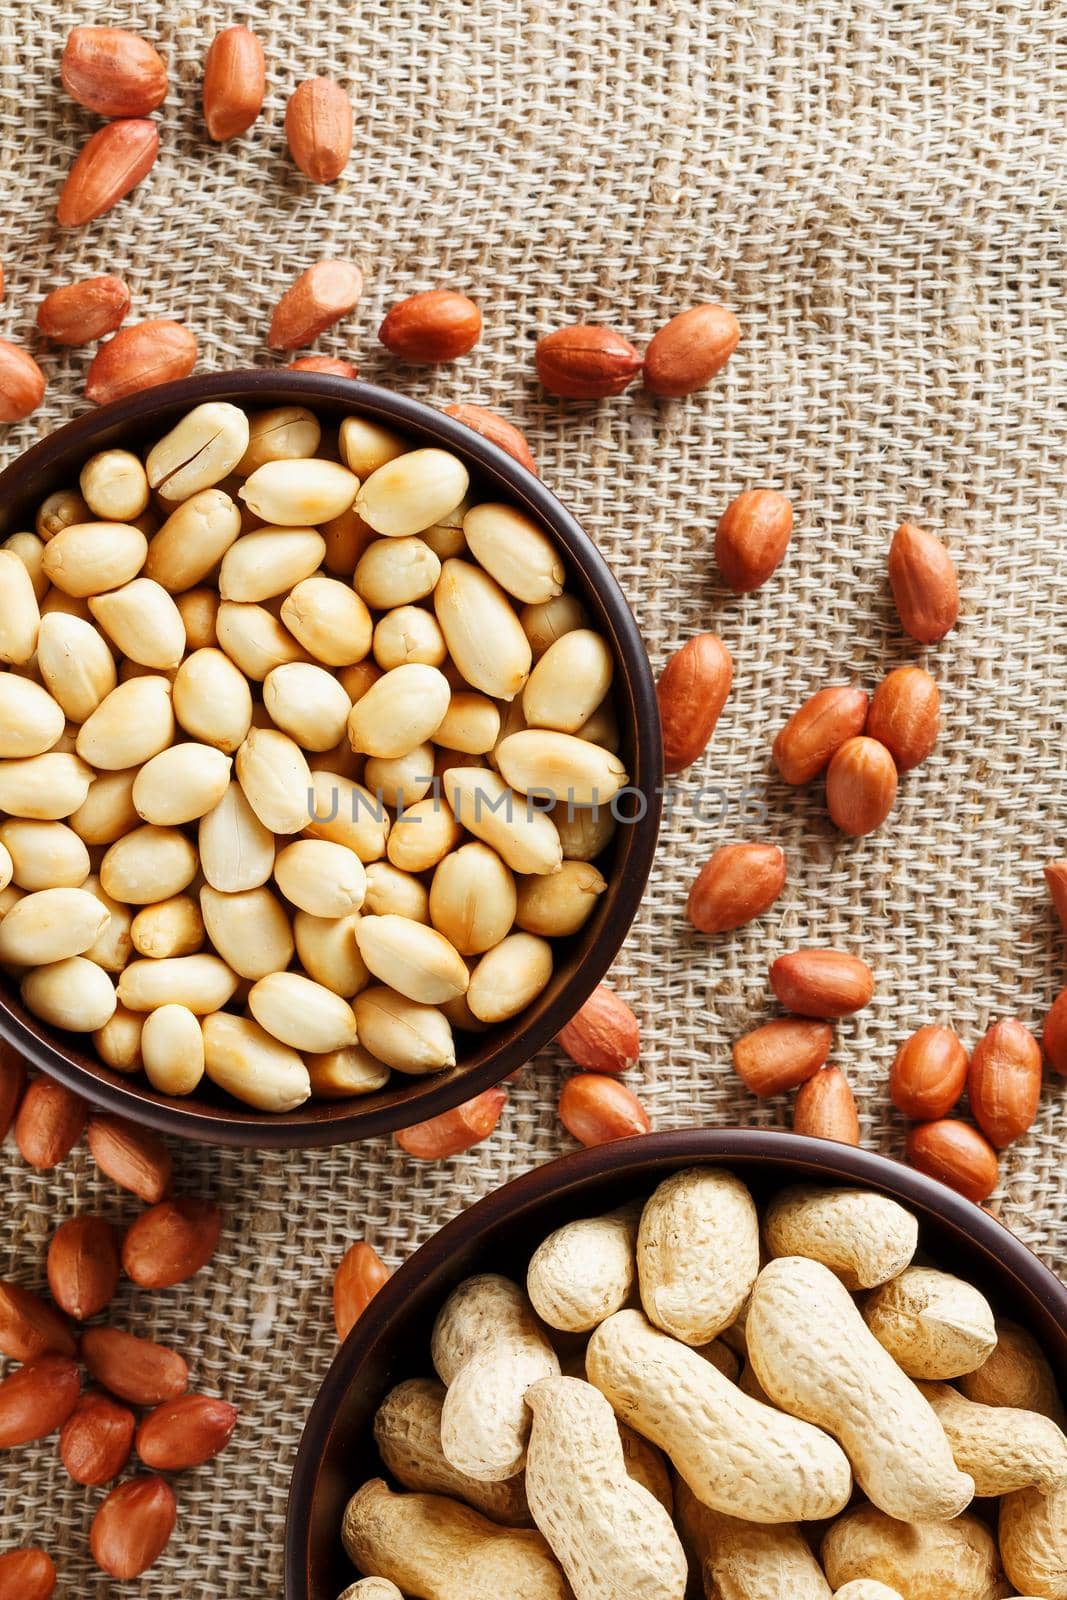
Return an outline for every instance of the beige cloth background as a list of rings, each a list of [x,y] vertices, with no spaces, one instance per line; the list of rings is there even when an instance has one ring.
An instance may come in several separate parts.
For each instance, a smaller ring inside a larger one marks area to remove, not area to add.
[[[365,302],[320,348],[357,357],[363,374],[441,404],[465,398],[496,406],[528,430],[545,477],[600,542],[629,594],[655,660],[696,629],[719,629],[736,657],[736,684],[709,757],[683,781],[642,912],[614,976],[644,1021],[640,1089],[657,1127],[785,1121],[784,1107],[757,1109],[731,1076],[729,1041],[766,1013],[768,958],[804,940],[862,950],[879,972],[875,1004],[839,1029],[834,1055],[855,1082],[867,1145],[897,1154],[904,1134],[884,1092],[895,1043],[926,1020],[952,1020],[970,1041],[998,1014],[1037,1024],[1063,976],[1064,946],[1047,907],[1040,865],[1067,847],[1064,831],[1065,578],[1063,236],[1067,94],[1056,0],[572,0],[389,0],[118,5],[0,0],[0,251],[7,273],[0,333],[30,342],[37,300],[60,280],[111,268],[131,281],[135,317],[177,316],[197,329],[204,370],[263,363],[270,306],[299,269],[325,254],[352,254],[368,273]],[[569,1146],[554,1117],[560,1062],[548,1051],[516,1086],[498,1135],[465,1157],[437,1168],[415,1165],[388,1143],[297,1155],[180,1151],[183,1185],[217,1195],[228,1211],[224,1245],[212,1270],[165,1296],[123,1292],[115,1314],[188,1350],[196,1383],[240,1403],[241,1429],[223,1459],[179,1480],[180,1528],[164,1560],[128,1592],[157,1597],[279,1595],[285,1498],[303,1417],[333,1352],[329,1273],[348,1243],[365,1234],[396,1264],[453,1213],[507,1178]],[[904,780],[893,819],[874,838],[849,843],[827,823],[818,791],[788,792],[769,770],[769,741],[788,712],[815,687],[923,657],[897,627],[884,577],[888,537],[906,515],[946,536],[962,572],[961,626],[929,659],[944,692],[945,732],[935,757]],[[57,66],[68,27],[86,21],[132,24],[160,41],[173,69],[158,166],[136,194],[95,226],[61,235],[51,220],[60,181],[93,120],[62,96]],[[639,390],[600,406],[562,405],[542,395],[531,374],[535,335],[568,320],[604,320],[642,341],[675,310],[714,297],[734,305],[746,330],[740,351],[711,389],[689,401],[657,405]],[[95,1493],[67,1481],[51,1442],[4,1458],[0,1545],[39,1539],[58,1555],[62,1597],[107,1593],[84,1551]],[[692,935],[682,915],[688,882],[716,844],[748,835],[779,837],[789,853],[790,885],[764,923],[712,942]],[[4,1149],[0,1273],[39,1285],[47,1238],[60,1217],[95,1206],[120,1219],[125,1207],[81,1153],[56,1174],[36,1177]],[[486,337],[471,358],[438,372],[397,368],[373,337],[384,307],[411,291],[444,283],[468,290],[484,306]],[[715,519],[734,492],[765,483],[793,496],[798,527],[784,568],[758,595],[737,601],[720,588],[711,554]],[[1048,1083],[1037,1126],[1005,1159],[1004,1215],[1048,1260],[1063,1263],[1067,1236],[1061,1083]],[[271,64],[269,104],[251,135],[221,150],[203,138],[198,104],[202,57],[217,28],[236,19],[256,27]],[[357,141],[345,180],[329,190],[306,185],[285,157],[284,98],[299,77],[333,72],[353,91]],[[4,460],[80,409],[85,354],[47,351],[48,408],[0,439]],[[699,817],[691,802],[702,783],[722,789]]]

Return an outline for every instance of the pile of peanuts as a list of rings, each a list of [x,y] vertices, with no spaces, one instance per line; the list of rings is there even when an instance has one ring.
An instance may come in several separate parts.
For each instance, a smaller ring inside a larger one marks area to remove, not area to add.
[[[506,503],[469,503],[466,466],[443,449],[421,449],[364,418],[346,417],[333,444],[312,412],[296,405],[255,414],[221,401],[197,406],[141,458],[118,448],[90,457],[75,489],[52,494],[0,561],[0,813],[0,960],[17,975],[24,1004],[49,1025],[91,1034],[101,1058],[117,1072],[144,1071],[160,1093],[186,1096],[206,1077],[241,1100],[269,1112],[382,1088],[392,1070],[420,1076],[456,1065],[455,1029],[470,1034],[515,1017],[543,991],[554,973],[553,941],[579,932],[607,885],[596,863],[614,828],[610,803],[627,783],[611,696],[613,654],[569,592],[556,546],[529,516]]]
[[[532,1253],[524,1286],[492,1272],[468,1278],[450,1294],[434,1322],[429,1352],[436,1377],[404,1380],[385,1397],[374,1420],[374,1440],[385,1473],[359,1487],[344,1513],[343,1540],[360,1578],[340,1600],[520,1596],[524,1600],[683,1600],[691,1582],[712,1600],[993,1600],[1010,1592],[1055,1600],[1067,1593],[1067,1447],[1063,1408],[1049,1363],[1028,1332],[1001,1319],[973,1284],[916,1259],[920,1233],[915,1217],[891,1198],[860,1188],[791,1187],[774,1194],[760,1215],[746,1184],[727,1171],[705,1166],[676,1171],[647,1200],[561,1225]]]
[[[73,1483],[107,1491],[94,1508],[89,1544],[100,1569],[116,1579],[130,1579],[148,1568],[167,1545],[175,1525],[178,1504],[168,1479],[161,1476],[201,1466],[226,1447],[238,1419],[236,1408],[218,1397],[189,1391],[189,1366],[180,1352],[98,1320],[110,1307],[123,1275],[142,1290],[168,1289],[191,1278],[211,1260],[223,1222],[215,1204],[172,1192],[172,1159],[160,1139],[122,1119],[94,1112],[65,1086],[41,1076],[27,1085],[22,1062],[0,1047],[0,1140],[12,1129],[19,1152],[36,1173],[49,1173],[64,1160],[84,1134],[97,1171],[147,1206],[121,1232],[103,1215],[82,1211],[59,1224],[48,1246],[46,1272],[50,1300],[19,1282],[0,1280],[0,1355],[16,1363],[0,1382],[0,1451],[40,1441],[59,1430],[59,1456]],[[0,1554],[0,1595],[6,1600],[48,1600],[57,1580],[55,1564],[45,1549],[27,1547]],[[124,1477],[135,1449],[144,1470]],[[94,1386],[83,1390],[79,1366],[84,1366]]]
[[[64,89],[76,103],[104,121],[80,150],[65,181],[57,206],[57,220],[63,228],[83,227],[109,212],[150,174],[159,152],[159,126],[151,118],[169,93],[168,67],[152,42],[141,34],[110,26],[81,26],[70,31],[59,68]],[[725,306],[692,306],[657,331],[643,355],[615,329],[583,324],[556,329],[537,343],[537,373],[547,392],[571,399],[598,399],[622,393],[640,373],[649,394],[666,398],[687,395],[708,382],[728,360],[741,337],[737,319]],[[71,347],[114,336],[100,346],[86,373],[85,395],[97,405],[191,374],[198,356],[197,338],[184,323],[157,318],[122,328],[132,298],[122,277],[110,273],[57,286],[38,306],[37,328],[47,340]],[[203,119],[209,139],[222,144],[249,131],[261,114],[268,81],[261,41],[246,27],[235,24],[218,33],[207,52],[203,81]],[[332,184],[343,175],[352,149],[353,119],[349,94],[333,78],[321,75],[300,82],[288,99],[284,120],[287,145],[294,164],[311,184]],[[449,287],[413,295],[393,306],[379,328],[379,341],[404,362],[436,363],[454,360],[472,350],[483,330],[480,309],[467,296]],[[272,349],[289,351],[311,343],[355,308],[364,287],[361,269],[349,260],[324,260],[302,272],[274,309],[268,341]],[[43,403],[46,376],[28,349],[0,338],[0,423],[25,419]],[[510,422],[477,405],[460,405],[453,413],[534,468],[526,440]],[[350,360],[314,354],[292,360],[290,367],[356,379],[359,370]]]

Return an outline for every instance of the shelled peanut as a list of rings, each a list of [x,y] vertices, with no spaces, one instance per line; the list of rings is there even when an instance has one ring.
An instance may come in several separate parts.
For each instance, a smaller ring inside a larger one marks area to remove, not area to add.
[[[473,1276],[453,1289],[434,1322],[429,1351],[437,1377],[403,1380],[384,1397],[373,1432],[384,1474],[358,1487],[343,1516],[342,1538],[361,1579],[345,1595],[375,1584],[417,1596],[520,1594],[546,1600],[680,1599],[695,1592],[744,1600],[995,1600],[1009,1589],[1055,1600],[1067,1583],[1067,1535],[1059,1508],[1067,1491],[1067,1437],[1051,1371],[1034,1341],[1001,1322],[976,1287],[934,1265],[915,1265],[921,1242],[917,1219],[893,1199],[861,1188],[800,1186],[778,1192],[759,1210],[741,1179],[708,1164],[674,1172],[649,1196],[602,1216],[580,1216],[557,1227],[531,1255],[524,1285],[493,1272]],[[999,1539],[970,1507],[977,1496],[1000,1504]],[[732,1349],[748,1356],[741,1374]]]
[[[25,1005],[49,1025],[92,1034],[100,1057],[117,1072],[145,1071],[159,1093],[188,1095],[202,1077],[262,1110],[290,1110],[315,1093],[333,1097],[381,1089],[391,1071],[420,1075],[455,1065],[455,1034],[510,1020],[534,1002],[553,976],[555,940],[580,932],[608,884],[594,861],[611,837],[596,821],[627,782],[611,705],[613,653],[565,587],[565,569],[551,540],[528,515],[504,503],[470,503],[467,468],[445,450],[411,448],[401,436],[354,416],[341,422],[336,454],[312,411],[294,405],[250,416],[225,401],[197,406],[144,454],[113,447],[84,463],[78,486],[51,496],[38,515],[39,584],[19,549],[0,551],[0,707],[0,865],[12,891],[0,927],[0,959],[18,980]]]
[[[104,1217],[84,1214],[66,1219],[54,1232],[47,1253],[46,1272],[51,1301],[16,1282],[0,1282],[0,1355],[20,1364],[0,1382],[0,1449],[38,1441],[58,1430],[60,1460],[74,1483],[109,1490],[94,1515],[89,1544],[98,1566],[114,1578],[130,1578],[146,1570],[166,1546],[175,1525],[176,1505],[172,1491],[158,1478],[141,1476],[118,1483],[135,1452],[149,1472],[177,1472],[206,1463],[224,1449],[237,1422],[237,1409],[219,1398],[188,1392],[189,1367],[178,1351],[95,1320],[109,1308],[123,1275],[142,1288],[166,1288],[189,1279],[207,1264],[218,1242],[222,1216],[212,1203],[170,1194],[171,1156],[154,1135],[112,1116],[93,1114],[88,1120],[88,1147],[101,1173],[148,1203],[122,1234]],[[38,1168],[48,1170],[64,1157],[86,1126],[87,1107],[66,1088],[41,1077],[23,1093],[7,1054],[0,1056],[0,1085],[16,1085],[6,1096],[19,1150]],[[0,1579],[21,1579],[49,1571],[43,1552],[14,1552],[0,1559]],[[80,1361],[95,1386],[81,1390]],[[139,1425],[133,1407],[145,1412]]]

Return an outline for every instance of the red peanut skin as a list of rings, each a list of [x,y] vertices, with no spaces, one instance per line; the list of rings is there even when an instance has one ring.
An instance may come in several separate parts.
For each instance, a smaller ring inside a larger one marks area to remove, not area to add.
[[[0,1600],[51,1600],[57,1581],[57,1572],[51,1557],[39,1548],[28,1547],[7,1551],[0,1556]]]
[[[621,1073],[635,1066],[640,1054],[640,1029],[638,1021],[630,1007],[608,985],[600,984],[574,1017],[558,1034],[557,1041],[566,1054],[581,1068],[600,1073]]]
[[[419,1159],[436,1160],[462,1153],[490,1136],[495,1129],[507,1100],[507,1091],[497,1086],[446,1113],[400,1131],[395,1135],[397,1144],[407,1153]]]

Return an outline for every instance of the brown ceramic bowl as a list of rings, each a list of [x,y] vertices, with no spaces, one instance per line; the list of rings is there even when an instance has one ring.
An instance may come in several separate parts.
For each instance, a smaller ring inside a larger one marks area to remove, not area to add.
[[[693,1165],[727,1166],[745,1181],[760,1201],[783,1186],[800,1181],[862,1185],[897,1199],[919,1216],[921,1246],[938,1264],[972,1281],[988,1295],[997,1311],[1029,1328],[1042,1344],[1067,1388],[1067,1289],[1019,1240],[988,1214],[940,1184],[877,1154],[785,1133],[756,1130],[691,1130],[656,1134],[579,1152],[531,1171],[464,1212],[411,1256],[371,1303],[335,1359],[307,1422],[294,1473],[287,1520],[286,1600],[334,1600],[356,1577],[341,1544],[340,1527],[346,1499],[368,1478],[383,1474],[372,1436],[373,1415],[387,1392],[403,1378],[430,1375],[429,1338],[435,1315],[450,1292],[473,1272],[496,1271],[521,1280],[532,1251],[551,1230],[574,1218],[598,1214],[646,1193],[671,1172]]]
[[[662,753],[653,679],[640,633],[610,568],[590,538],[544,484],[507,454],[464,425],[417,401],[367,384],[315,373],[274,370],[215,374],[158,387],[83,416],[40,442],[0,474],[0,539],[33,524],[35,508],[51,491],[75,483],[85,458],[102,448],[143,444],[160,436],[187,410],[205,400],[227,400],[256,410],[285,403],[303,403],[329,419],[360,415],[396,428],[421,445],[439,445],[463,457],[480,492],[516,503],[534,516],[554,538],[566,562],[569,586],[582,598],[593,623],[613,647],[622,754],[636,790],[646,797],[639,820],[617,829],[612,855],[602,865],[609,884],[586,928],[562,945],[555,975],[547,990],[522,1015],[472,1040],[456,1069],[428,1078],[395,1078],[379,1093],[337,1101],[310,1101],[294,1112],[272,1115],[242,1105],[207,1084],[188,1098],[170,1098],[154,1091],[143,1076],[125,1077],[99,1061],[88,1040],[44,1026],[21,1005],[16,985],[0,975],[0,1036],[41,1069],[106,1109],[184,1138],[215,1144],[266,1147],[322,1146],[381,1135],[442,1113],[495,1084],[529,1060],[571,1018],[603,976],[629,930],[651,869],[661,806]]]

